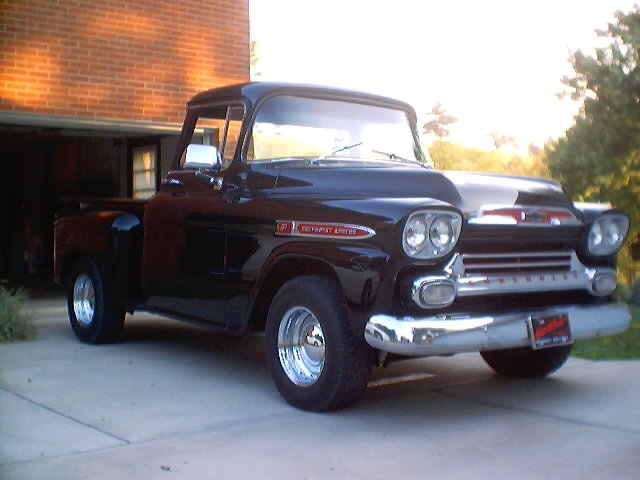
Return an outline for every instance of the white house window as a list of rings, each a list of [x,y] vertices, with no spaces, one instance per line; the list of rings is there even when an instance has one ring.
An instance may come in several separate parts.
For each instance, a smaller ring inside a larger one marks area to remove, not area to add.
[[[150,197],[156,193],[156,152],[157,150],[155,145],[152,145],[133,149],[132,176],[132,194],[133,198],[145,199]]]

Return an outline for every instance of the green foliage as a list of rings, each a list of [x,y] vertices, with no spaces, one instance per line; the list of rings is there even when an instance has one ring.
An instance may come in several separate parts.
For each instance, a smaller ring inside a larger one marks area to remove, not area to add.
[[[576,342],[571,355],[585,358],[596,359],[623,359],[640,358],[640,307],[630,305],[632,317],[631,325],[625,332],[612,336],[580,341]]]
[[[0,343],[5,343],[20,340],[27,340],[32,338],[35,334],[35,328],[31,322],[31,316],[24,312],[23,308],[28,296],[24,290],[11,291],[0,286]]]
[[[632,284],[629,290],[628,297],[630,305],[636,306],[640,308],[640,279],[636,279]]]
[[[576,50],[571,59],[576,76],[563,78],[571,98],[582,102],[581,112],[565,136],[545,149],[545,160],[553,177],[560,181],[571,196],[578,200],[589,201],[610,202],[616,207],[624,209],[632,215],[632,225],[637,230],[640,223],[640,210],[637,202],[640,197],[640,68],[639,63],[640,31],[640,9],[636,6],[629,14],[615,13],[616,22],[609,24],[607,30],[597,33],[608,40],[609,45],[596,50],[595,55],[588,55]]]
[[[493,142],[496,150],[500,150],[503,146],[512,145],[517,148],[517,144],[515,138],[511,136],[506,135],[500,132],[495,131],[489,134],[489,135]]]
[[[443,141],[435,141],[429,149],[430,154],[437,169],[499,173],[528,176],[548,177],[549,173],[542,159],[542,153],[534,153],[534,155],[525,156],[505,153],[498,151],[485,151]]]

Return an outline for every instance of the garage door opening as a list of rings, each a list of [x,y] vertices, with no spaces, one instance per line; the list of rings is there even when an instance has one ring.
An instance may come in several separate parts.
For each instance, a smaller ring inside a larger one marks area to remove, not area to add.
[[[177,140],[177,132],[175,128],[167,132],[118,131],[14,125],[2,125],[0,129],[0,260],[0,282],[11,287],[21,286],[37,290],[51,285],[53,265],[53,225],[56,219],[68,212],[76,199],[148,197],[155,192],[162,176],[166,174]]]

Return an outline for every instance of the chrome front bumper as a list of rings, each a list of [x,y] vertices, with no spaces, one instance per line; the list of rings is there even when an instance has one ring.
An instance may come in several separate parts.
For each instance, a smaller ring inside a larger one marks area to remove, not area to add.
[[[630,313],[625,304],[613,303],[594,306],[581,306],[571,305],[555,306],[547,309],[482,316],[437,315],[419,318],[409,317],[396,317],[385,315],[374,315],[367,322],[364,335],[368,344],[381,351],[409,356],[443,355],[484,350],[491,350],[530,346],[531,342],[529,335],[528,323],[530,316],[544,316],[564,313],[568,314],[572,335],[577,340],[610,335],[624,331],[630,324]]]

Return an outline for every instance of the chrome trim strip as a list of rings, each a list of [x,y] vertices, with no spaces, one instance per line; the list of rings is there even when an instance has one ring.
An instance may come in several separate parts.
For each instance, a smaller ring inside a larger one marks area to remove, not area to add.
[[[409,317],[397,317],[383,314],[373,315],[366,324],[364,334],[366,342],[374,348],[386,352],[409,356],[444,355],[459,353],[531,346],[527,320],[532,316],[563,314],[568,314],[572,334],[575,340],[611,335],[624,331],[629,325],[631,316],[627,306],[621,303],[591,306],[565,305],[551,307],[544,309],[479,316],[465,315],[435,315],[421,318]]]
[[[540,262],[525,262],[499,263],[489,264],[469,265],[465,265],[465,270],[469,270],[472,269],[476,270],[481,269],[488,269],[493,270],[503,268],[532,268],[543,267],[541,268],[550,267],[569,267],[571,263],[564,261],[552,261],[546,262],[542,261]]]
[[[489,253],[473,254],[465,253],[464,257],[469,259],[488,258],[510,258],[517,257],[528,258],[551,257],[569,256],[574,252],[570,250],[554,251],[530,252],[522,252],[500,253]]]
[[[548,271],[544,270],[531,272],[484,274],[466,274],[465,258],[481,258],[481,255],[466,255],[455,254],[445,268],[443,275],[419,277],[413,281],[411,294],[415,301],[415,292],[424,284],[436,280],[440,281],[449,280],[455,284],[458,297],[500,294],[576,290],[587,290],[591,295],[600,296],[607,295],[612,292],[596,292],[593,288],[594,278],[598,275],[612,275],[615,279],[616,271],[610,268],[592,268],[584,266],[573,251],[561,253],[568,256],[568,261],[562,264],[567,266],[568,271]],[[546,252],[533,254],[496,254],[495,258],[507,258],[511,256],[526,257],[558,256],[562,254]],[[514,265],[528,267],[528,263],[513,263]],[[502,266],[512,265],[506,263]],[[545,264],[549,267],[555,265]]]

